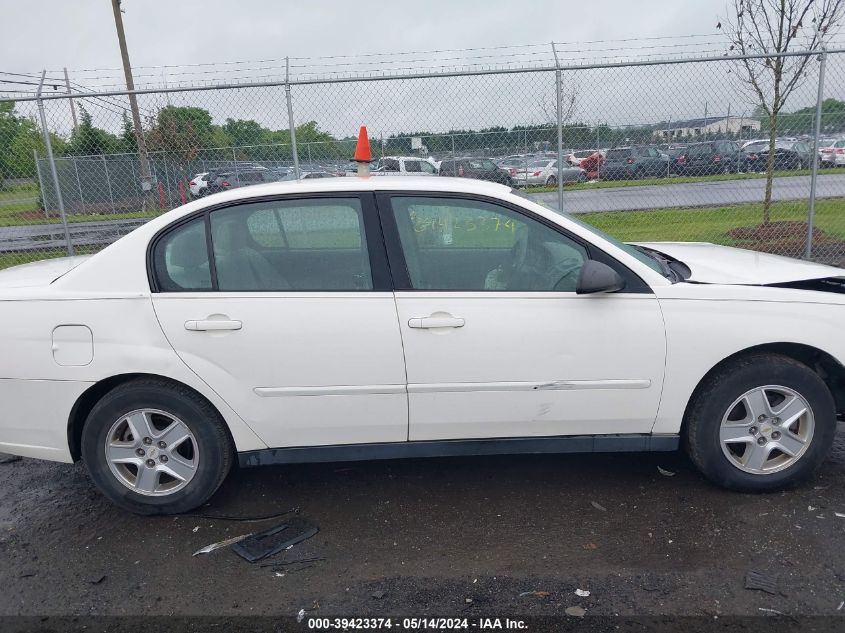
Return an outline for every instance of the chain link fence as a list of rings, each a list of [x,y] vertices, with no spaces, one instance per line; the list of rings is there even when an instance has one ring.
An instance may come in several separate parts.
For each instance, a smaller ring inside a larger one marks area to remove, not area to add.
[[[811,54],[795,90],[778,117],[771,204],[764,206],[770,121],[746,81],[741,58],[725,57],[638,62],[323,78],[303,77],[277,82],[135,91],[142,127],[135,130],[127,92],[78,92],[69,96],[45,90],[36,97],[0,101],[0,268],[51,257],[95,252],[155,216],[191,200],[227,189],[275,180],[352,175],[355,136],[361,123],[369,127],[375,171],[491,179],[517,187],[549,206],[575,215],[627,241],[706,241],[845,265],[845,54],[838,50]]]

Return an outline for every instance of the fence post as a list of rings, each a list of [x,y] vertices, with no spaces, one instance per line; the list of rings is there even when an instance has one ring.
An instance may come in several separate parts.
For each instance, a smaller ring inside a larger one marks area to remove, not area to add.
[[[112,189],[108,167],[108,162],[105,157],[105,155],[101,155],[102,160],[103,164],[109,197],[112,213],[115,213],[113,194]]]
[[[297,150],[295,125],[293,115],[291,91],[289,80],[289,57],[286,56],[286,64],[285,89],[291,141],[291,145],[293,157],[294,171],[296,179],[300,180],[300,170]]]
[[[74,248],[70,237],[60,185],[56,166],[53,154],[52,145],[48,129],[43,101],[41,95],[46,74],[46,70],[43,70],[41,76],[36,96],[43,136],[48,159],[51,169],[52,178],[56,193],[56,197],[66,241],[68,256],[74,256]]]
[[[827,54],[823,44],[821,49],[815,123],[813,141],[811,175],[807,227],[807,234],[804,258],[810,260],[812,256],[814,221],[818,165],[819,161],[818,147],[821,124],[826,60]]]
[[[73,157],[73,161],[76,179],[77,181],[77,187],[79,192],[80,200],[80,207],[82,212],[85,213],[86,210],[85,207],[84,197],[79,174],[77,159],[76,157]]]
[[[42,176],[40,171],[40,167],[38,155],[36,149],[33,149],[34,163],[36,168],[40,194],[43,207],[44,207],[45,217],[49,220],[49,213],[47,208],[46,195],[46,191],[44,187]]]
[[[557,53],[555,43],[551,42],[552,47],[555,60],[556,98],[557,136],[557,173],[558,203],[559,211],[563,212],[563,181],[561,175],[563,164],[563,151],[562,140],[563,136],[562,123],[562,77]],[[527,172],[526,174],[526,185],[527,183]]]

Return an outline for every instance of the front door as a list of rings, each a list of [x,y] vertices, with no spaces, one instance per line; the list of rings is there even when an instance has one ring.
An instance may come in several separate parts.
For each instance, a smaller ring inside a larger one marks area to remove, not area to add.
[[[594,248],[519,211],[487,200],[424,195],[379,196],[379,203],[397,289],[396,300],[406,360],[409,403],[409,438],[415,440],[640,433],[649,433],[657,413],[665,363],[665,328],[657,301],[644,284],[618,293],[592,296],[575,294],[578,272],[586,259],[595,255]]]
[[[372,194],[310,197],[244,203],[211,211],[177,227],[158,240],[153,257],[157,288],[152,302],[168,340],[185,363],[216,391],[270,447],[407,441],[407,404],[404,361],[394,302]]]

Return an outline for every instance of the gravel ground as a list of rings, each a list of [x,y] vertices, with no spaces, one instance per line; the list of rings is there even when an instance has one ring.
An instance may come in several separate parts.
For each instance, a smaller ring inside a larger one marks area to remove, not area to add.
[[[302,608],[309,617],[401,615],[500,616],[563,616],[567,607],[582,607],[589,616],[676,616],[845,615],[838,607],[845,599],[845,430],[841,429],[832,456],[814,481],[788,492],[762,495],[733,494],[705,483],[681,453],[490,457],[285,466],[235,471],[201,514],[252,517],[293,509],[320,525],[320,533],[269,560],[284,571],[248,563],[227,549],[192,558],[192,553],[209,543],[272,526],[280,521],[246,522],[189,516],[142,518],[118,510],[96,493],[82,465],[55,464],[26,459],[0,464],[0,615],[56,616],[129,615],[295,616]],[[744,588],[749,570],[771,575],[776,594]],[[296,565],[280,564],[314,556],[322,560]]]

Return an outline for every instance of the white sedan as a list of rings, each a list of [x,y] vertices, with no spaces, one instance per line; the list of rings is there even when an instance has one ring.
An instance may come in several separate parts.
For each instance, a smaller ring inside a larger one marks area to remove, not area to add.
[[[682,443],[704,475],[727,488],[749,491],[778,489],[804,479],[824,460],[845,407],[845,270],[704,243],[623,244],[572,218],[558,214],[501,185],[460,178],[355,178],[260,184],[193,201],[146,224],[94,256],[36,263],[0,271],[0,452],[67,462],[82,459],[101,492],[126,510],[145,514],[186,512],[208,500],[234,465],[481,454],[676,450]]]

